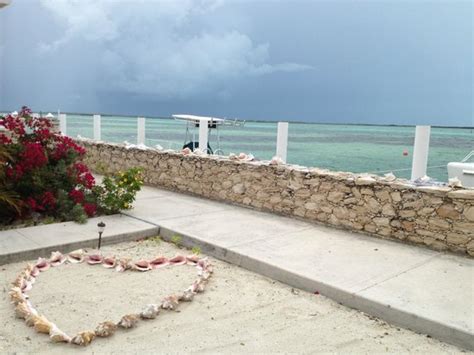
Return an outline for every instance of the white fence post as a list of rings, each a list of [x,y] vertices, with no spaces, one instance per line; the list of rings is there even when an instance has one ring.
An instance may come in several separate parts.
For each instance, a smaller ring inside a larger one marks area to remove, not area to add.
[[[66,136],[67,134],[67,121],[66,114],[59,114],[59,128],[62,135]]]
[[[287,158],[288,135],[288,131],[289,123],[287,122],[278,122],[277,131],[277,139],[276,156],[283,160],[283,162],[286,162]]]
[[[207,149],[208,143],[208,122],[206,121],[200,121],[199,126],[199,147],[201,151],[207,154],[208,153]]]
[[[429,126],[416,126],[414,146],[412,166],[411,180],[415,180],[425,176],[427,171],[430,135],[431,127]]]
[[[146,121],[144,117],[138,117],[137,122],[137,144],[141,144],[144,145],[145,143],[145,125]]]
[[[99,115],[93,115],[93,120],[94,136],[94,140],[101,140],[101,116]]]

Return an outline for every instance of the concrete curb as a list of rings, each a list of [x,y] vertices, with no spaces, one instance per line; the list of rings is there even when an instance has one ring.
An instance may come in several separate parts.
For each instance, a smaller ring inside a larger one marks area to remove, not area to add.
[[[393,307],[389,304],[383,304],[377,301],[335,287],[281,268],[277,266],[233,251],[202,240],[195,236],[163,227],[159,227],[159,235],[165,240],[169,242],[174,235],[180,235],[182,245],[189,248],[197,246],[206,254],[262,275],[289,285],[312,293],[316,291],[325,296],[343,305],[366,313],[398,326],[420,333],[426,334],[445,342],[470,350],[474,350],[474,334],[465,331],[427,318],[421,317],[413,313]]]
[[[63,253],[80,248],[94,248],[97,244],[97,236],[94,235],[94,237],[86,240],[82,240],[74,242],[61,244],[33,249],[26,250],[8,254],[0,255],[0,265],[27,260],[35,259],[39,257],[49,257],[50,253],[54,251],[59,251]],[[159,228],[150,224],[150,228],[133,232],[129,232],[120,234],[107,235],[102,238],[102,245],[108,245],[155,236],[159,234]]]

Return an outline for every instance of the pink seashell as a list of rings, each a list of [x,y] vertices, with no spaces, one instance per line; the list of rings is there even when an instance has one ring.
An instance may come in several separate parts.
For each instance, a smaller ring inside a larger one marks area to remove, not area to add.
[[[115,256],[111,256],[113,257],[108,257],[104,258],[103,262],[103,266],[107,268],[114,268],[116,265],[116,260]]]
[[[169,260],[169,264],[172,265],[181,265],[186,264],[187,261],[185,256],[180,255],[176,255],[176,256],[170,259]]]
[[[57,251],[52,253],[49,261],[51,266],[56,267],[54,266],[58,266],[62,264],[66,261],[66,257],[61,253]]]
[[[192,152],[189,148],[185,148],[181,151],[183,155],[188,155],[192,154]]]
[[[136,262],[135,262],[133,266],[134,269],[140,271],[146,271],[151,270],[151,266],[149,262],[145,260],[140,260]]]
[[[28,281],[24,280],[22,285],[21,286],[21,291],[24,293],[30,291],[32,288],[32,283]]]
[[[98,254],[87,255],[87,263],[91,265],[100,264],[103,262],[103,258],[102,255]]]
[[[206,271],[210,273],[214,272],[213,271],[213,269],[212,265],[207,258],[203,258],[198,261],[197,266],[201,271]]]
[[[193,265],[197,265],[197,264],[200,259],[198,255],[194,254],[186,256],[186,260],[188,264]]]
[[[30,275],[32,276],[30,277],[34,277],[36,278],[40,273],[40,269],[39,271],[38,267],[35,266],[31,271]]]
[[[43,258],[39,258],[36,263],[35,266],[40,272],[43,272],[49,269],[50,265],[50,264],[47,260]]]
[[[151,261],[150,262],[152,269],[155,269],[167,266],[169,263],[168,259],[166,257],[160,256],[162,257],[158,257]]]

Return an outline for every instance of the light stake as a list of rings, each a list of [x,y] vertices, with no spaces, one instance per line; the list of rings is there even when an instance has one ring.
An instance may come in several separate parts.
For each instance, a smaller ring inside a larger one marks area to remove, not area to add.
[[[98,249],[100,249],[101,245],[101,241],[102,235],[105,229],[106,225],[106,224],[102,221],[97,224],[99,237],[98,244]]]

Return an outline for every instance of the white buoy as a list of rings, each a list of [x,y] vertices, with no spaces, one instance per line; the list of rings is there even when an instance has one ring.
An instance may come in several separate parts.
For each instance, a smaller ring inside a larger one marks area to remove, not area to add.
[[[140,144],[144,145],[145,143],[145,125],[146,121],[144,117],[138,117],[137,122],[137,144],[140,145]]]
[[[208,145],[208,122],[204,120],[202,120],[199,124],[199,147],[202,152],[206,154],[208,153],[207,147]]]
[[[93,115],[93,124],[94,136],[94,140],[100,141],[101,139],[101,116],[99,115]]]
[[[276,157],[280,158],[282,161],[286,163],[287,159],[288,134],[289,123],[287,122],[278,122],[277,131],[277,138]]]
[[[416,126],[414,146],[413,155],[412,167],[411,180],[415,180],[426,176],[427,170],[430,136],[431,126]]]

